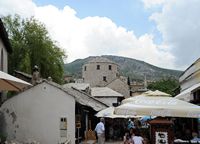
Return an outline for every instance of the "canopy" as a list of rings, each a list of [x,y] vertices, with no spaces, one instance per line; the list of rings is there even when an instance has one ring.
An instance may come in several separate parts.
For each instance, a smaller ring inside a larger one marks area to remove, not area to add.
[[[158,116],[177,117],[187,117],[200,118],[200,106],[195,105],[172,97],[153,96],[139,95],[141,96],[136,96],[129,99],[129,101],[125,101],[124,99],[123,104],[115,108],[114,114],[119,115],[135,115],[133,116],[141,115]]]
[[[30,86],[31,84],[24,81],[8,74],[4,72],[0,71],[0,91],[4,90],[9,91],[19,91],[26,87],[26,86]]]
[[[158,90],[154,91],[148,90],[150,91],[145,92],[140,95],[137,96],[149,96],[153,97],[152,96],[160,98],[158,97],[171,97],[171,95],[160,91]],[[136,96],[132,96],[134,97],[127,98],[122,101],[122,103],[132,102],[135,98]]]
[[[166,96],[168,97],[171,96],[171,95],[161,91],[157,90],[153,91],[148,91],[143,94],[146,94],[148,96],[160,96],[158,97],[163,96],[161,97]]]
[[[98,112],[95,116],[99,117],[114,118],[131,118],[140,117],[142,116],[137,116],[129,115],[131,116],[127,115],[115,115],[114,113],[115,107],[109,107],[107,108],[102,110]]]

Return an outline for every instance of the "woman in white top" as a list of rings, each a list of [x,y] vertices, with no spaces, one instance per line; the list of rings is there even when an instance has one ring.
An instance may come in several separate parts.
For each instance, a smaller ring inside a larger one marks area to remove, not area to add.
[[[134,133],[133,131],[132,138],[132,143],[135,144],[144,144],[144,139],[140,136],[139,132],[135,131]]]

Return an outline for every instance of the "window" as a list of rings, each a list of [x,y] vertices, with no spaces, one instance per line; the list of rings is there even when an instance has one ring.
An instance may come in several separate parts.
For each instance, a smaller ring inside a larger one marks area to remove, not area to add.
[[[85,65],[84,70],[85,72],[87,68],[87,67]]]
[[[109,70],[112,70],[112,65],[109,65]]]
[[[3,52],[3,48],[1,51],[1,64],[0,68],[3,72],[3,58],[4,60]]]
[[[200,100],[200,90],[198,90],[194,92],[193,95],[193,100],[196,101]]]
[[[100,65],[97,65],[97,70],[100,70]]]
[[[67,118],[65,117],[61,117],[60,120],[60,137],[67,137]]]
[[[103,81],[107,82],[105,81],[107,81],[106,76],[103,76]]]

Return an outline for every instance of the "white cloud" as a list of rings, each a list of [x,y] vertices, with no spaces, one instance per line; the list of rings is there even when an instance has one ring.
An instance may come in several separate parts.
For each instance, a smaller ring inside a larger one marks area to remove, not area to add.
[[[142,0],[144,4],[145,8],[151,8],[155,6],[157,6],[162,4],[167,0]]]
[[[145,61],[152,64],[160,66],[164,66],[173,67],[173,63],[174,57],[167,51],[161,50],[158,46],[153,43],[153,36],[146,34],[138,38],[137,38],[132,31],[127,31],[124,27],[119,27],[113,22],[109,19],[105,17],[88,17],[81,19],[76,16],[76,12],[71,8],[67,6],[62,10],[60,10],[53,6],[45,6],[37,8],[35,16],[41,21],[45,23],[53,37],[55,39],[60,43],[62,47],[66,48],[69,56],[69,61],[79,58],[84,58],[91,55],[104,55],[108,54],[125,56],[134,58]]]
[[[84,58],[88,56],[95,55],[116,55],[125,56],[145,61],[152,64],[163,67],[173,68],[174,67],[173,63],[174,59],[173,55],[169,51],[167,45],[164,49],[154,44],[152,35],[148,34],[138,37],[136,37],[133,31],[127,31],[125,28],[117,26],[113,21],[108,18],[104,17],[88,17],[80,19],[76,15],[76,11],[68,6],[66,6],[62,9],[58,9],[57,7],[51,5],[38,7],[33,2],[29,1],[33,7],[27,10],[27,13],[31,13],[34,9],[34,16],[46,25],[53,39],[59,42],[60,46],[66,50],[68,57],[68,61],[74,60],[78,58]],[[19,8],[15,12],[21,11],[21,7],[15,6],[15,8]],[[14,5],[5,5],[11,9]],[[19,5],[21,1],[19,0]],[[18,4],[16,1],[16,5]]]
[[[199,41],[200,33],[200,21],[199,17],[200,9],[200,1],[198,0],[169,0],[164,3],[161,13],[155,13],[151,16],[151,20],[153,20],[156,22],[158,30],[162,33],[163,39],[163,44],[166,45],[171,48],[171,50],[176,57],[176,65],[180,68],[185,68],[195,61],[196,59],[200,57],[200,39]]]
[[[4,15],[3,16],[17,13],[18,14],[24,17],[28,17],[34,14],[34,13],[36,6],[32,1],[33,0],[1,0],[0,3],[0,15]]]

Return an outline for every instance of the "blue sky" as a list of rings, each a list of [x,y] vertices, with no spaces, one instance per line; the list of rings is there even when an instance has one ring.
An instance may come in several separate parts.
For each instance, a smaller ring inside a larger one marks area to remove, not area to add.
[[[2,16],[18,14],[23,18],[29,17],[33,16],[45,25],[52,39],[56,41],[58,46],[62,48],[66,53],[67,57],[66,62],[70,62],[80,58],[85,58],[89,56],[112,55],[122,56],[141,60],[159,67],[174,69],[184,70],[196,60],[200,57],[200,39],[200,21],[199,17],[200,9],[200,0],[124,0],[126,1],[118,0],[7,0],[5,1],[0,1],[0,15]]]

